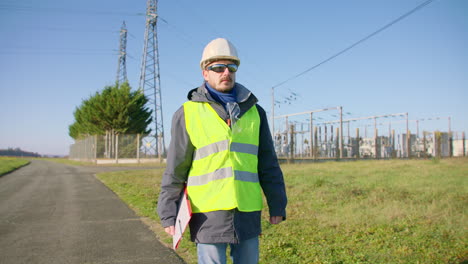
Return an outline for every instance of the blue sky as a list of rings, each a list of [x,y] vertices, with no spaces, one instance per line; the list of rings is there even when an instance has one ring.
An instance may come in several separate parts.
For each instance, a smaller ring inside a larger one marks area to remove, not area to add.
[[[125,20],[129,34],[127,45],[127,74],[132,88],[137,89],[143,49],[146,1],[110,0],[91,1],[27,0],[1,0],[0,9],[0,148],[17,147],[42,154],[66,155],[73,140],[68,135],[68,126],[74,122],[73,113],[83,100],[115,82],[116,76],[120,27]],[[420,4],[424,0],[337,0],[321,1],[315,0],[271,1],[264,0],[215,2],[211,1],[161,0],[158,4],[158,33],[164,126],[168,145],[171,116],[186,99],[186,92],[202,83],[199,62],[203,48],[212,38],[223,37],[230,39],[238,49],[241,63],[236,79],[254,92],[269,115],[271,111],[271,88],[323,61],[369,35]],[[346,119],[408,112],[410,120],[425,119],[419,123],[419,130],[448,130],[447,117],[451,117],[451,130],[457,132],[468,131],[468,16],[468,0],[437,0],[332,60],[297,78],[291,80],[275,88],[275,99],[280,102],[275,109],[276,116],[343,105]],[[382,130],[388,130],[388,121],[394,129],[405,121],[400,118],[382,118]],[[316,115],[317,122],[336,120],[336,112],[328,111]],[[295,100],[285,102],[292,94],[297,94]],[[410,130],[415,131],[415,122],[410,121]],[[426,120],[440,116],[441,120]]]

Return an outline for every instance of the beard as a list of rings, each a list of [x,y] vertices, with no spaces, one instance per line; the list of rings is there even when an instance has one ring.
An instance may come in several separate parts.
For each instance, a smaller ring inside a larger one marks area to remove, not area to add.
[[[214,87],[212,84],[212,87],[216,90],[220,92],[226,93],[231,91],[233,88],[235,84],[234,80],[231,78],[223,78],[225,79],[221,79]]]

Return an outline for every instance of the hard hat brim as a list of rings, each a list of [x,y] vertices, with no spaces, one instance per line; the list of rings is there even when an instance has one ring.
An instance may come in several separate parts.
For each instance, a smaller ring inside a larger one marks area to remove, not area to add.
[[[213,62],[223,60],[229,60],[233,62],[238,66],[240,65],[240,61],[237,57],[231,56],[215,56],[204,60],[200,62],[200,66],[202,70],[205,70],[207,66]]]

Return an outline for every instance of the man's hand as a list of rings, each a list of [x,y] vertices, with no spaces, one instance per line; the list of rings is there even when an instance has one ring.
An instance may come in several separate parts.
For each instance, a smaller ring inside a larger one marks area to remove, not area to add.
[[[270,223],[273,224],[278,224],[282,222],[283,220],[283,216],[271,216],[270,219]]]
[[[165,232],[172,236],[175,234],[175,226],[170,226],[165,228]]]

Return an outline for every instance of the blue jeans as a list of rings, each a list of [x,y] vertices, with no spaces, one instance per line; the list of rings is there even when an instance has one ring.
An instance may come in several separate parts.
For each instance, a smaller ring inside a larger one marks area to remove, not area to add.
[[[226,264],[226,254],[227,246],[229,245],[231,249],[231,258],[234,264],[257,264],[259,259],[259,241],[258,237],[256,237],[251,239],[242,241],[238,244],[217,243],[213,244],[197,244],[198,264]]]

